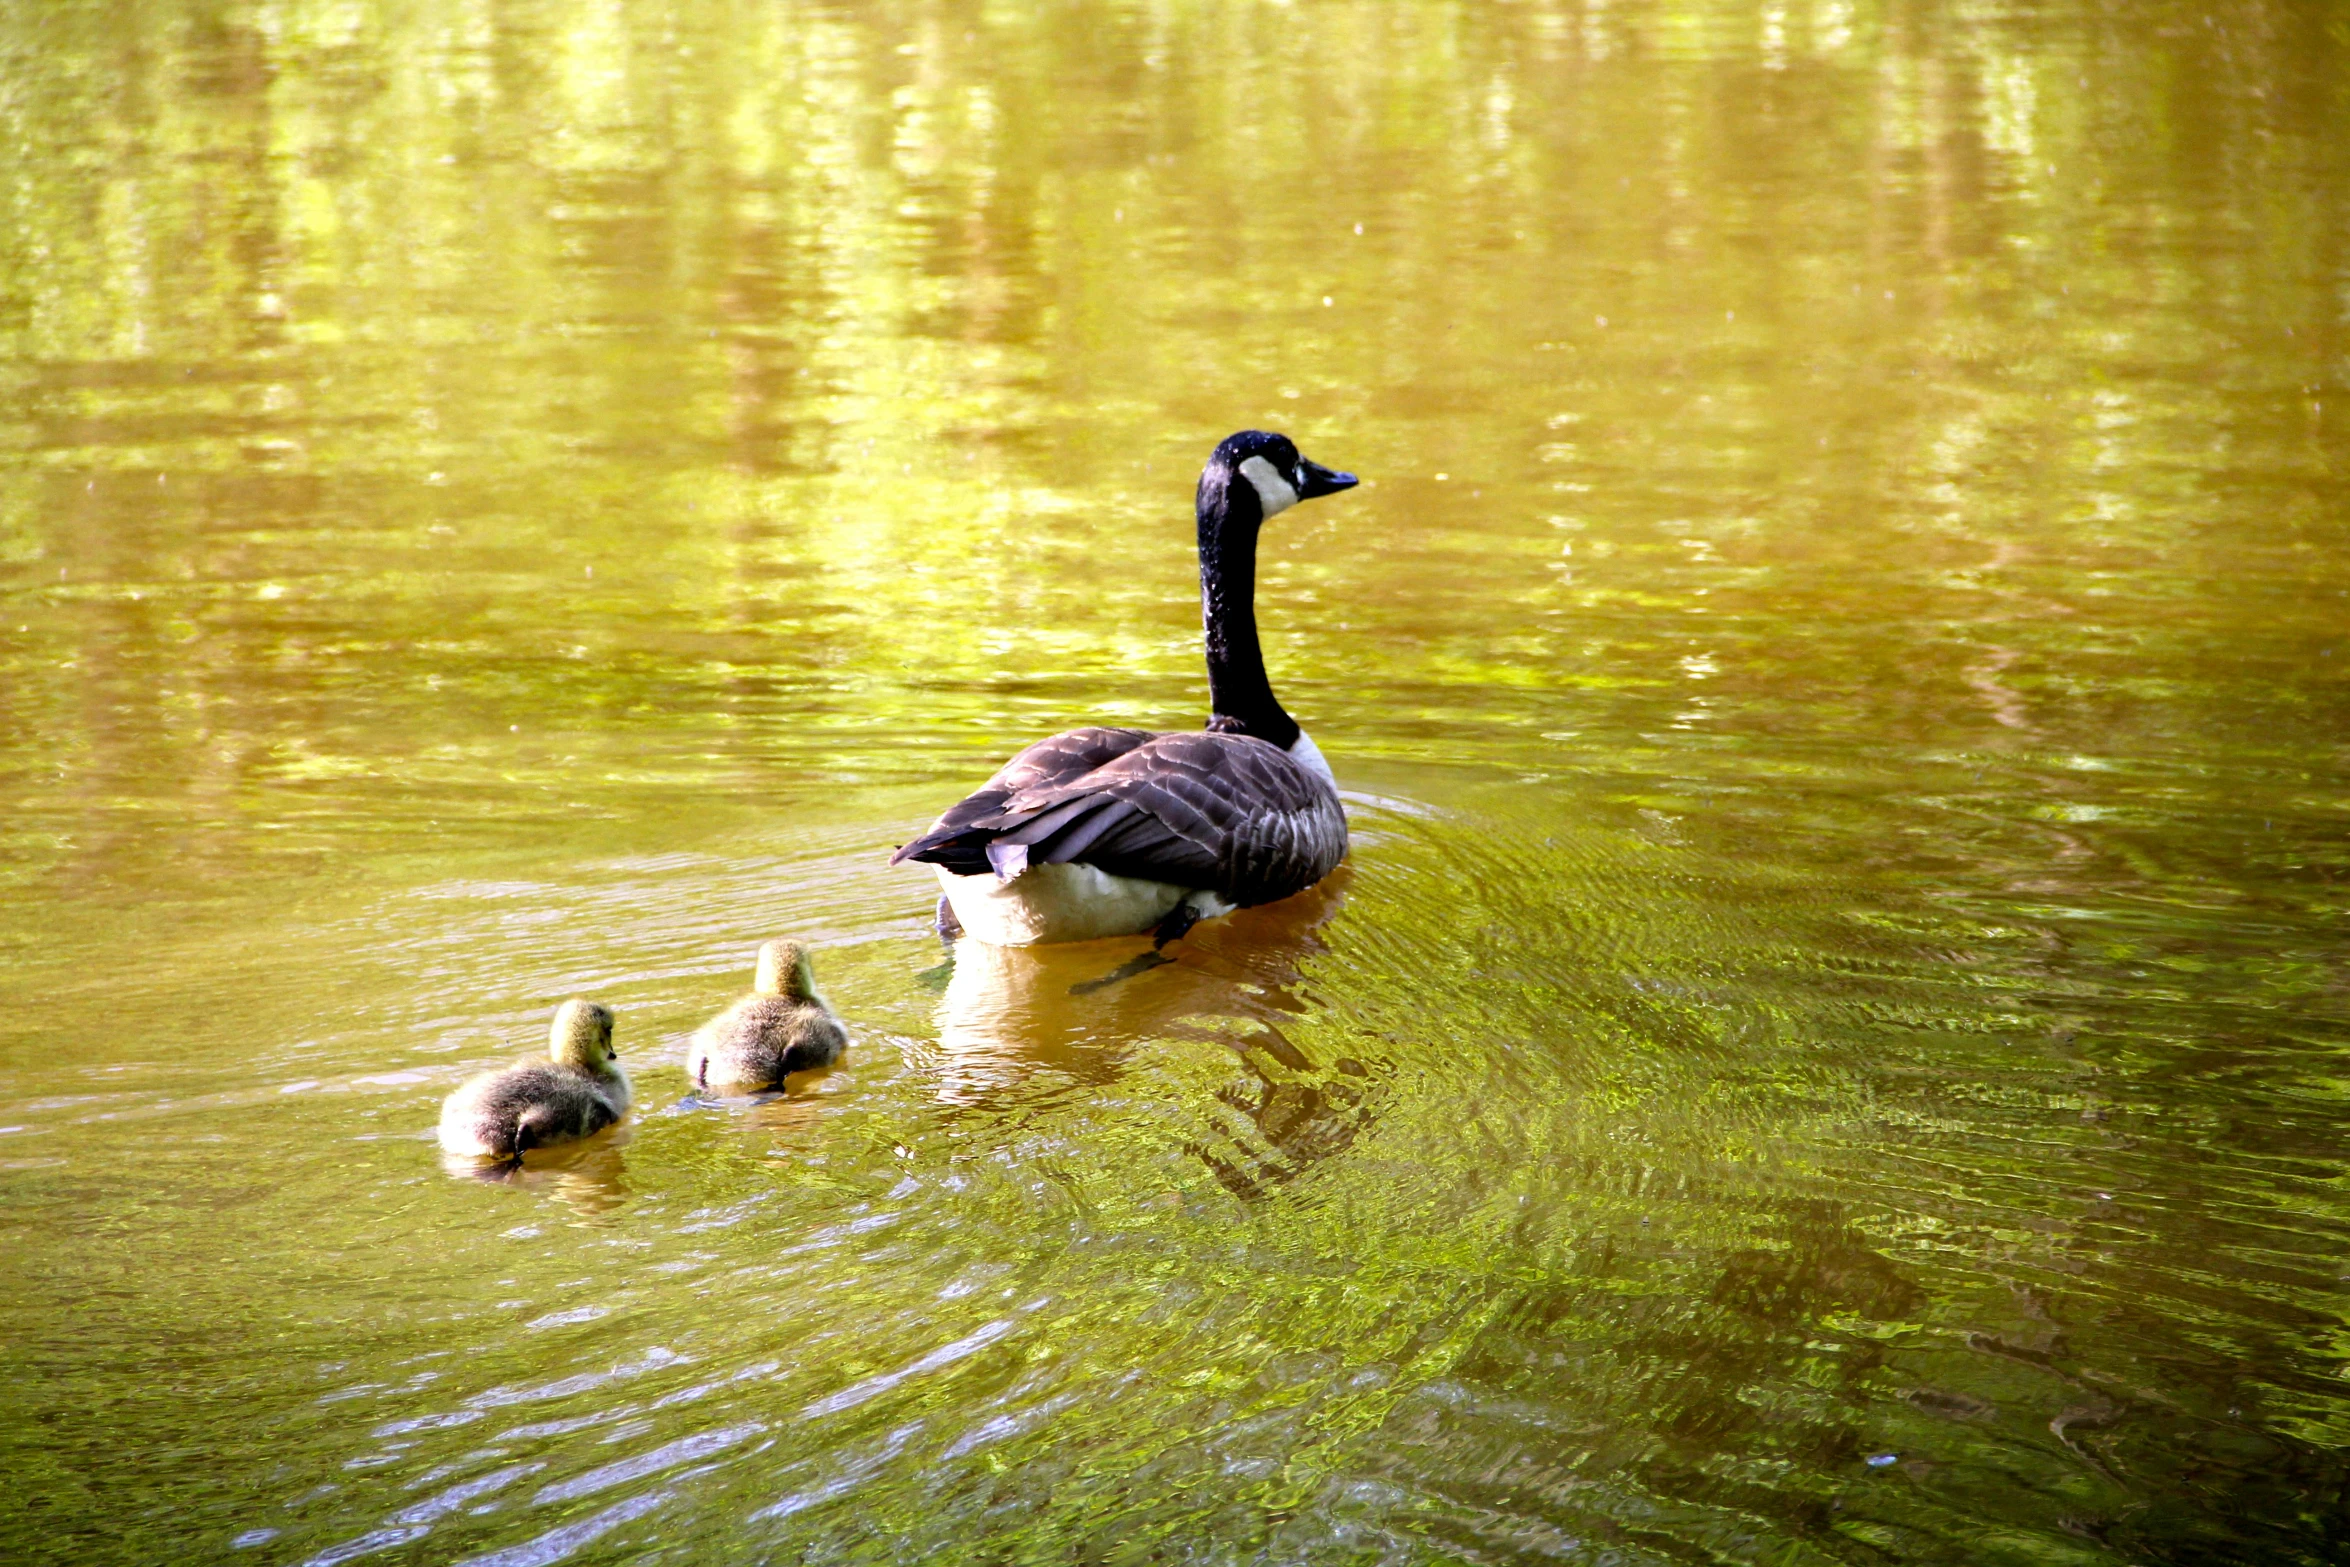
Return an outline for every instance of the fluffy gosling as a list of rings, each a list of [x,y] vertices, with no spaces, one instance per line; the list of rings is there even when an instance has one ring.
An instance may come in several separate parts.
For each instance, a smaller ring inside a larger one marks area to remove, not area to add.
[[[614,1014],[597,1002],[567,1000],[554,1015],[546,1061],[531,1061],[474,1077],[449,1095],[442,1109],[438,1138],[444,1150],[462,1156],[516,1159],[527,1148],[584,1137],[615,1123],[629,1107],[633,1090],[612,1046]]]
[[[809,948],[796,940],[775,940],[760,948],[753,994],[737,1002],[698,1030],[689,1048],[688,1069],[694,1081],[705,1090],[748,1092],[781,1087],[788,1074],[832,1065],[848,1043],[847,1032],[816,991]]]

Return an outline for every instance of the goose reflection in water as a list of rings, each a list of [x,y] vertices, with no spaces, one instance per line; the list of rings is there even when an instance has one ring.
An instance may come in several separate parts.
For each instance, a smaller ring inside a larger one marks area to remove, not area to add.
[[[552,1196],[582,1220],[594,1221],[612,1213],[627,1201],[629,1194],[623,1149],[634,1133],[633,1125],[623,1124],[585,1140],[532,1150],[515,1162],[491,1165],[467,1157],[443,1154],[443,1168],[452,1176],[517,1187],[538,1195]]]
[[[847,1083],[835,1076],[835,1068],[828,1067],[790,1074],[784,1089],[742,1098],[715,1101],[731,1110],[740,1108],[735,1118],[738,1125],[783,1138],[773,1147],[775,1156],[786,1156],[804,1143],[817,1139],[836,1107],[826,1102],[847,1092]]]
[[[1226,1038],[1255,1082],[1245,1089],[1230,1086],[1217,1090],[1217,1100],[1246,1119],[1255,1136],[1233,1135],[1227,1151],[1196,1142],[1190,1148],[1224,1187],[1240,1198],[1255,1199],[1303,1174],[1312,1164],[1345,1151],[1371,1123],[1372,1070],[1351,1057],[1337,1057],[1323,1073],[1272,1024],[1245,1038]],[[1268,1059],[1284,1070],[1278,1075],[1266,1068]]]
[[[948,1105],[975,1109],[1006,1108],[1112,1082],[1136,1050],[1153,1039],[1210,1042],[1234,1052],[1249,1081],[1219,1090],[1217,1100],[1247,1123],[1230,1129],[1230,1146],[1193,1148],[1227,1187],[1250,1195],[1349,1145],[1365,1125],[1371,1070],[1350,1059],[1318,1064],[1286,1037],[1280,1024],[1309,1010],[1295,992],[1306,959],[1327,949],[1318,932],[1341,908],[1350,871],[1343,866],[1321,884],[1277,904],[1243,910],[1191,932],[1176,960],[1134,959],[1131,942],[1097,942],[1060,946],[1000,947],[969,939],[957,944],[938,1013],[938,1098]]]

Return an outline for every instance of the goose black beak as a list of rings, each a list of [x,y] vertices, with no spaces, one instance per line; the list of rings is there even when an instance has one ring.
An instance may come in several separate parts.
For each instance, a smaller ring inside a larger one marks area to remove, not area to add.
[[[1355,487],[1359,482],[1357,476],[1351,473],[1334,471],[1300,457],[1305,483],[1299,494],[1300,501],[1340,492]]]

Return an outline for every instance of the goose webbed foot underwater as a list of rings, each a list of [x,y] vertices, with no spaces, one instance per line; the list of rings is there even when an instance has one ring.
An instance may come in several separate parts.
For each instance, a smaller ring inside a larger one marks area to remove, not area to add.
[[[752,993],[707,1022],[694,1036],[688,1052],[688,1074],[703,1091],[740,1094],[782,1088],[790,1074],[832,1066],[849,1043],[846,1030],[815,988],[811,951],[804,942],[775,939],[760,948]]]
[[[1200,477],[1195,508],[1211,715],[1204,731],[1164,733],[1113,727],[1083,727],[1031,744],[892,859],[933,865],[943,890],[938,922],[942,938],[962,932],[996,946],[1018,946],[1150,934],[1157,952],[1202,920],[1288,898],[1320,882],[1346,857],[1347,829],[1333,774],[1318,750],[1274,695],[1265,669],[1253,605],[1257,542],[1263,523],[1299,502],[1353,488],[1358,479],[1309,461],[1281,434],[1243,430],[1217,445]]]
[[[1096,978],[1074,984],[1070,988],[1071,995],[1090,995],[1154,969],[1174,962],[1158,945]]]
[[[1072,986],[1072,994],[1090,994],[1155,968],[1176,961],[1164,953],[1167,946],[1183,938],[1203,917],[1189,900],[1177,903],[1151,932],[1152,948],[1096,979]]]
[[[631,1104],[632,1089],[612,1042],[615,1018],[610,1009],[591,1001],[569,1000],[556,1010],[546,1058],[475,1076],[450,1094],[444,1103],[437,1133],[443,1150],[459,1158],[495,1160],[508,1168],[519,1164],[526,1149],[587,1137],[620,1120]]]

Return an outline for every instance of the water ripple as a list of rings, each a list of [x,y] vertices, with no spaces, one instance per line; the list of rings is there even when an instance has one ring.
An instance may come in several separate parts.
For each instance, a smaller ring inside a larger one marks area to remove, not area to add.
[[[951,1343],[938,1348],[894,1372],[877,1375],[811,1403],[799,1414],[801,1419],[813,1419],[851,1409],[912,1378],[944,1368],[1009,1335],[1016,1325],[1009,1319],[998,1319]]]
[[[668,1503],[676,1494],[669,1491],[656,1491],[624,1500],[585,1519],[549,1531],[528,1541],[462,1559],[456,1567],[551,1567],[612,1531]]]
[[[691,1462],[734,1447],[767,1429],[763,1423],[753,1421],[675,1440],[631,1458],[616,1461],[573,1478],[543,1487],[533,1498],[533,1506],[570,1500]]]

